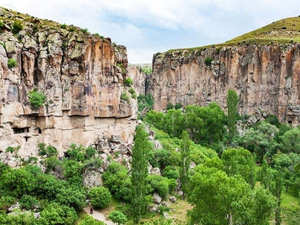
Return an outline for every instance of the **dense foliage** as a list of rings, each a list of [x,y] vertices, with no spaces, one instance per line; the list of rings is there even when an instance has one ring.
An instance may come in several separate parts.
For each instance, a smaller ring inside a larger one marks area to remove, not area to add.
[[[281,215],[286,211],[282,195],[299,200],[300,178],[300,129],[279,123],[275,116],[269,116],[263,121],[254,124],[247,122],[248,116],[241,117],[236,113],[238,100],[235,92],[228,91],[228,114],[226,115],[217,103],[212,103],[205,107],[189,106],[179,109],[171,108],[164,113],[152,111],[148,112],[143,119],[148,127],[138,125],[132,151],[131,166],[126,166],[126,162],[118,159],[118,163],[110,159],[103,164],[96,150],[90,147],[86,148],[72,144],[63,157],[58,157],[58,151],[52,145],[38,144],[40,161],[31,157],[19,168],[12,169],[0,162],[0,224],[7,224],[40,224],[75,224],[78,219],[78,212],[84,207],[87,197],[95,209],[108,207],[112,198],[116,205],[109,217],[118,224],[124,224],[128,219],[138,223],[152,206],[154,196],[160,195],[162,201],[167,201],[170,195],[185,198],[192,206],[187,219],[192,224],[263,224],[270,224],[271,220],[277,225],[288,218]],[[102,175],[103,187],[88,188],[83,186],[83,175],[90,171],[99,169],[102,165],[105,170]],[[78,224],[101,224],[88,215],[79,220]],[[21,211],[8,214],[8,208],[16,202],[20,203]],[[153,103],[152,95],[138,97],[144,105]],[[18,147],[8,147],[5,151],[18,158]],[[170,220],[156,220],[151,224],[175,224]],[[158,209],[161,215],[170,208],[161,205]],[[40,212],[40,218],[36,220],[32,211]],[[44,172],[36,164],[42,164]],[[128,92],[134,94],[133,89]]]
[[[34,109],[38,109],[41,106],[46,102],[46,97],[43,93],[39,92],[35,89],[31,90],[33,91],[30,91],[28,95],[29,101],[31,104],[31,105]]]
[[[25,160],[22,168],[11,168],[0,162],[0,212],[5,212],[0,214],[0,224],[75,224],[78,219],[77,211],[81,210],[86,203],[88,196],[87,188],[83,186],[82,176],[88,169],[97,168],[101,165],[101,160],[93,158],[96,150],[91,148],[85,148],[72,144],[70,149],[67,152],[68,157],[63,157],[57,158],[59,152],[53,147],[40,142],[39,147],[39,154],[43,156],[40,162],[45,166],[45,173],[36,165],[37,161],[34,160],[29,163]],[[25,213],[14,211],[14,213],[6,214],[9,207],[17,202],[18,201],[22,210],[26,210]],[[31,211],[40,212],[40,218],[36,219]],[[95,208],[98,204],[97,199],[102,198],[98,194],[97,198],[92,198],[92,204],[95,199]],[[104,198],[98,201],[107,203],[111,199]],[[93,190],[90,190],[90,196],[92,196]],[[109,191],[106,196],[110,196]],[[90,220],[89,218],[85,218],[84,220]]]

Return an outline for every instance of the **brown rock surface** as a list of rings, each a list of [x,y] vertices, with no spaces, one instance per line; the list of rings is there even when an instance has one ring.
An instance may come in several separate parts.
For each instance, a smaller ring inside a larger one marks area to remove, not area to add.
[[[19,153],[24,154],[37,153],[37,142],[44,142],[52,145],[58,149],[61,154],[72,142],[86,146],[94,143],[104,132],[113,135],[120,135],[124,141],[132,142],[135,125],[135,117],[136,113],[131,105],[137,105],[133,99],[130,104],[120,100],[121,92],[127,92],[128,88],[124,87],[123,81],[127,76],[126,71],[128,62],[126,48],[113,44],[109,38],[104,38],[97,35],[92,35],[82,29],[72,26],[64,27],[57,23],[47,20],[40,20],[36,18],[9,10],[0,7],[1,19],[5,26],[12,28],[14,21],[20,21],[24,28],[15,35],[8,29],[3,29],[0,34],[0,151],[4,151],[9,146],[21,146]],[[28,99],[28,92],[35,88],[46,95],[47,99],[46,104],[37,110],[33,110]],[[18,65],[16,67],[8,68],[8,59],[15,59]]]
[[[226,110],[226,104],[227,90],[232,89],[236,90],[240,99],[239,108],[239,113],[244,114],[253,114],[259,110],[259,111],[277,115],[281,122],[287,121],[295,125],[300,123],[300,44],[286,44],[286,45],[256,46],[258,45],[224,47],[219,51],[214,48],[193,51],[185,50],[177,50],[155,55],[153,61],[153,74],[150,80],[149,92],[151,91],[155,99],[154,109],[161,111],[165,109],[169,101],[173,104],[178,102],[183,105],[194,104],[203,106],[213,102],[217,102]],[[213,60],[210,66],[205,65],[205,59],[210,56]]]

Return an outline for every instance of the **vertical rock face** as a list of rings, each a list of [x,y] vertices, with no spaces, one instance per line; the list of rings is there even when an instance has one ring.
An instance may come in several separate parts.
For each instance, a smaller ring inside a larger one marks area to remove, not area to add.
[[[123,84],[123,79],[126,79],[127,61],[126,47],[113,44],[110,39],[90,34],[85,30],[72,26],[61,25],[49,20],[42,20],[5,9],[0,7],[1,20],[4,24],[0,34],[0,147],[0,151],[4,151],[9,146],[21,146],[20,152],[25,154],[36,153],[37,142],[43,142],[51,144],[61,152],[68,147],[71,142],[86,146],[94,143],[103,135],[120,135],[124,141],[132,142],[135,126],[135,113],[132,109],[133,100],[129,103],[120,99],[122,93],[127,91]],[[47,100],[45,104],[37,110],[32,108],[28,98],[28,92],[34,89],[46,95]],[[14,21],[22,23],[23,29],[13,34]],[[9,59],[17,61],[17,66],[8,66]]]
[[[150,80],[151,85],[149,87],[155,99],[155,110],[164,110],[169,102],[173,104],[178,102],[184,105],[193,104],[204,106],[212,102],[218,102],[225,110],[226,106],[227,89],[232,89],[236,90],[240,99],[239,108],[239,113],[244,114],[252,114],[259,110],[271,114],[276,114],[281,122],[287,121],[294,124],[299,124],[300,116],[300,44],[290,44],[284,45],[259,46],[255,45],[234,47],[224,47],[221,49],[210,48],[210,49],[191,51],[185,50],[179,50],[155,55],[153,59],[153,74]],[[205,62],[207,58],[212,58],[211,66]]]

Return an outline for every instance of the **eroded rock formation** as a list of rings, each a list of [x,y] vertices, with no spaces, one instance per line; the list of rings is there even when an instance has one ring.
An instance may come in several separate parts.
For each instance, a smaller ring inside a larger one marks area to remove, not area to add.
[[[0,40],[0,151],[4,151],[9,146],[21,146],[19,154],[36,154],[38,141],[53,145],[61,152],[72,143],[81,144],[85,146],[92,145],[103,136],[117,135],[127,142],[132,142],[135,126],[136,112],[135,100],[128,102],[121,100],[121,94],[129,89],[123,86],[123,80],[127,78],[127,55],[125,47],[113,44],[110,39],[90,34],[86,31],[74,26],[63,25],[47,20],[42,20],[5,9],[0,7],[1,21],[4,25],[1,29]],[[47,99],[45,105],[36,110],[32,108],[28,98],[28,93],[35,88],[46,95]],[[23,26],[22,30],[12,33],[15,21]],[[17,66],[8,66],[9,59],[17,61]]]
[[[232,89],[236,90],[240,99],[239,108],[239,113],[244,114],[253,114],[258,111],[277,115],[280,121],[299,124],[300,116],[300,44],[288,44],[286,45],[257,46],[257,45],[229,47],[224,47],[220,49],[212,48],[200,50],[177,50],[155,55],[153,61],[153,74],[150,80],[151,84],[148,91],[152,92],[155,99],[154,110],[165,110],[168,102],[174,104],[178,102],[183,105],[194,104],[203,106],[213,102],[217,102],[226,110],[226,104],[227,90]],[[207,65],[204,61],[208,58],[212,58],[211,65]]]

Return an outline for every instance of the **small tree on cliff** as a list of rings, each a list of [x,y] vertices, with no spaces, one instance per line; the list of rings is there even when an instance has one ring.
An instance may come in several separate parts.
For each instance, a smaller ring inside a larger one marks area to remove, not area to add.
[[[227,101],[228,119],[228,123],[229,137],[230,141],[231,141],[236,132],[236,128],[237,112],[237,107],[239,100],[239,99],[236,92],[234,90],[230,89],[228,90]]]
[[[145,213],[147,204],[146,201],[147,183],[148,167],[148,163],[149,153],[151,150],[151,145],[148,139],[148,135],[141,125],[137,127],[134,145],[132,149],[132,168],[131,172],[132,172],[131,180],[133,189],[132,190],[132,197],[133,219],[135,223],[139,222],[143,213]]]

